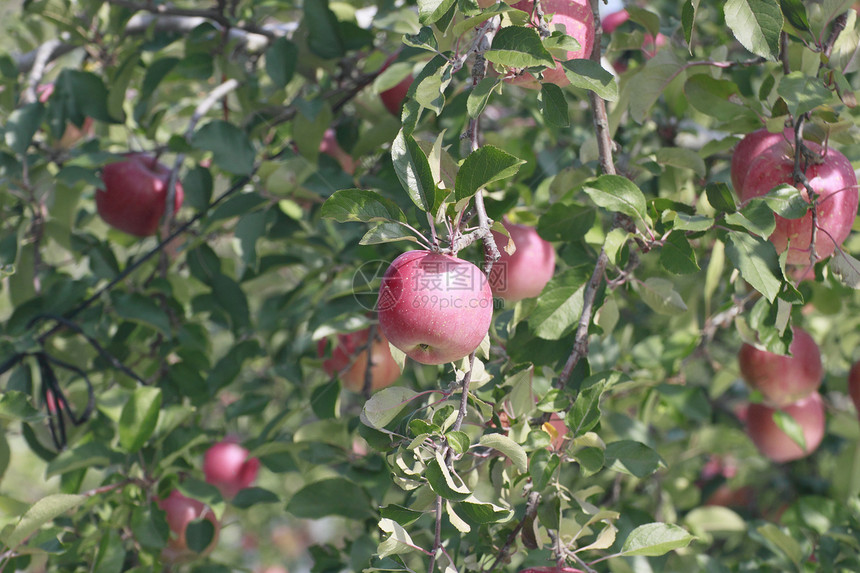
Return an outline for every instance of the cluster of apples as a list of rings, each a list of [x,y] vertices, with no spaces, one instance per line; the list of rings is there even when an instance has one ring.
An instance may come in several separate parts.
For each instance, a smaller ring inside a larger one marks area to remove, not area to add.
[[[817,259],[828,258],[847,238],[857,215],[858,201],[858,187],[855,172],[849,160],[833,147],[824,147],[814,142],[804,140],[804,145],[817,159],[806,166],[805,174],[810,186],[817,196],[815,211],[818,230],[814,246]],[[811,202],[804,185],[794,182],[795,135],[793,130],[788,128],[774,134],[762,128],[745,136],[736,146],[732,156],[730,173],[733,186],[742,203],[767,194],[772,189],[782,184],[796,185],[805,200]],[[797,219],[786,219],[776,215],[776,228],[769,238],[779,254],[788,249],[787,264],[802,265],[810,263],[813,228],[812,211]]]
[[[221,525],[210,508],[198,500],[187,497],[177,489],[172,491],[166,498],[159,499],[157,503],[160,509],[166,513],[166,518],[170,531],[170,537],[166,546],[162,552],[162,559],[168,563],[182,563],[210,553],[216,547]],[[250,486],[256,479],[260,464],[259,459],[249,457],[249,452],[235,440],[228,438],[211,446],[204,454],[203,469],[205,481],[218,488],[225,500],[232,499],[241,490]],[[200,554],[189,548],[187,538],[187,527],[193,521],[207,519],[214,528],[213,540]]]

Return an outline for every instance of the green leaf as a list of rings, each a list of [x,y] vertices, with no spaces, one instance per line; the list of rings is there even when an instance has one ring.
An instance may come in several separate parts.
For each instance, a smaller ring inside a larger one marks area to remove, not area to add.
[[[541,95],[540,99],[541,107],[541,111],[548,124],[560,127],[566,127],[570,125],[568,103],[561,88],[554,84],[550,83],[545,83],[541,85]]]
[[[580,391],[573,404],[565,417],[565,423],[571,431],[574,439],[591,430],[599,423],[601,414],[600,407],[600,401],[603,395],[605,388],[605,384],[601,382],[592,385]]]
[[[582,265],[567,270],[554,276],[544,288],[539,298],[536,306],[528,318],[528,322],[531,332],[540,338],[547,340],[559,340],[571,332],[576,328],[582,312],[585,283],[590,279],[591,269],[588,265]]]
[[[63,125],[59,126],[53,126],[55,133],[61,133],[65,128],[64,121],[70,121],[77,125],[82,125],[87,116],[101,121],[110,122],[116,120],[108,114],[108,92],[101,77],[93,73],[68,68],[64,68],[60,73],[55,83],[55,91],[51,99],[57,98],[61,113],[51,121],[62,121]]]
[[[534,490],[540,492],[547,486],[560,464],[560,457],[546,449],[542,448],[535,451],[532,455],[529,466],[529,473],[531,477]]]
[[[768,238],[775,231],[776,224],[773,212],[762,197],[757,197],[752,199],[737,212],[727,215],[725,221],[727,224],[740,227],[762,238]]]
[[[666,165],[682,169],[690,169],[697,175],[704,178],[707,172],[705,163],[698,153],[691,149],[676,147],[667,147],[656,150],[656,162],[661,165]]]
[[[404,387],[393,386],[381,390],[373,395],[364,405],[361,415],[361,421],[366,425],[372,428],[381,429],[397,417],[400,413],[417,394],[413,391]]]
[[[292,80],[297,66],[299,53],[297,45],[285,38],[281,37],[274,40],[266,51],[265,56],[265,68],[274,85],[280,88],[284,88]]]
[[[155,429],[158,421],[162,400],[161,388],[149,386],[141,386],[136,389],[123,407],[119,423],[119,443],[129,453],[137,453],[151,436]]]
[[[595,204],[610,211],[622,213],[642,222],[647,226],[651,225],[651,220],[647,213],[647,207],[645,197],[641,190],[631,181],[625,177],[617,175],[602,175],[585,183],[583,188]]]
[[[191,144],[194,148],[212,152],[214,162],[221,168],[231,173],[239,175],[247,175],[253,172],[256,152],[246,133],[234,125],[222,120],[213,120],[202,126],[192,135]]]
[[[170,321],[166,313],[153,298],[136,292],[131,293],[125,292],[113,291],[110,296],[115,312],[123,319],[145,324],[154,328],[164,335],[169,335],[171,331]]]
[[[592,207],[576,203],[571,204],[559,203],[553,203],[545,214],[540,217],[537,227],[538,234],[546,241],[577,241],[583,238],[593,226],[596,219],[596,210]]]
[[[661,523],[649,523],[637,527],[629,534],[622,547],[621,554],[627,556],[643,556],[650,557],[663,555],[668,552],[685,547],[695,538],[685,530],[677,525]]]
[[[232,505],[240,509],[246,509],[258,504],[272,503],[276,503],[280,502],[280,497],[270,490],[259,487],[249,487],[240,490],[232,500]]]
[[[340,223],[356,221],[363,222],[394,221],[407,221],[405,216],[397,204],[374,191],[358,189],[346,189],[337,191],[328,198],[322,207],[320,213],[323,218],[333,219]]]
[[[39,128],[45,113],[45,108],[43,104],[37,102],[24,105],[16,109],[9,114],[4,126],[5,130],[4,136],[6,144],[17,154],[24,154],[29,146],[35,134]]]
[[[684,92],[690,105],[698,111],[707,115],[726,122],[737,119],[743,116],[750,116],[755,120],[756,114],[749,107],[739,103],[740,89],[735,83],[725,79],[718,79],[706,74],[694,74],[685,82]]]
[[[723,183],[709,183],[705,189],[707,198],[710,205],[719,212],[730,213],[734,213],[737,209],[732,193],[728,186]]]
[[[186,541],[189,549],[197,553],[203,553],[209,546],[215,538],[215,526],[211,520],[207,518],[199,518],[188,522],[185,531]]]
[[[664,465],[658,453],[646,445],[634,440],[620,440],[606,445],[605,456],[607,466],[616,471],[629,474],[639,478],[643,478],[651,474]]]
[[[848,254],[843,249],[837,249],[830,261],[830,266],[831,270],[841,283],[851,288],[860,290],[860,261]]]
[[[533,28],[518,26],[508,26],[500,29],[493,40],[491,49],[487,51],[485,55],[486,59],[493,63],[513,68],[522,68],[543,66],[550,68],[555,67],[555,61],[550,53],[544,46],[537,31]]]
[[[479,442],[481,446],[489,447],[497,450],[509,458],[520,472],[525,473],[528,471],[528,458],[524,448],[507,436],[497,433],[492,434],[486,434],[481,437]]]
[[[399,241],[403,240],[412,242],[419,243],[418,238],[412,232],[402,225],[395,223],[380,223],[368,231],[360,240],[359,244],[364,245],[379,244]]]
[[[436,22],[446,15],[450,8],[455,4],[456,0],[418,0],[419,18],[419,22],[425,26]]]
[[[160,520],[154,519],[153,513],[153,509],[158,510],[154,503],[150,506],[146,506],[136,505],[133,510],[131,518],[131,529],[134,536],[135,542],[145,549],[152,551],[160,551],[166,544],[169,534],[168,526],[164,520]]]
[[[6,390],[0,396],[0,420],[12,422],[16,421],[33,422],[37,421],[43,418],[43,414],[30,403],[29,395],[19,391],[11,390]]]
[[[404,131],[401,129],[391,146],[391,154],[397,176],[413,203],[420,209],[427,212],[432,211],[435,201],[436,188],[428,158],[422,149],[411,135],[405,135]]]
[[[780,6],[784,16],[791,26],[801,31],[809,31],[810,28],[805,6],[801,0],[780,0]]]
[[[12,549],[16,548],[44,525],[84,502],[88,498],[84,495],[54,494],[45,497],[34,503],[18,521],[10,531],[3,530],[2,543]]]
[[[412,523],[422,516],[424,513],[396,504],[388,504],[380,509],[380,516],[386,519],[390,519],[401,525],[406,526]]]
[[[428,26],[424,26],[415,34],[405,34],[402,42],[408,46],[427,50],[435,53],[438,52],[438,43],[436,39],[435,34],[432,28]]]
[[[307,29],[307,36],[308,46],[315,55],[327,59],[335,59],[343,57],[346,52],[343,40],[340,34],[340,24],[336,16],[329,7],[329,0],[314,0],[316,1],[303,3],[304,13],[303,24]]]
[[[663,246],[660,251],[660,262],[663,267],[670,272],[676,274],[687,274],[694,273],[700,270],[695,253],[692,248],[683,231],[677,230],[673,230],[668,236]]]
[[[442,456],[441,452],[437,451],[435,457],[428,462],[424,474],[433,492],[447,500],[462,501],[471,495],[471,491],[465,484],[460,476],[451,472]]]
[[[633,120],[639,123],[644,122],[657,99],[663,94],[670,83],[683,72],[686,63],[677,56],[673,50],[659,50],[655,56],[646,63],[645,67],[630,80],[626,88],[630,95],[630,110]]]
[[[468,451],[471,444],[469,436],[465,432],[459,431],[450,431],[445,434],[446,439],[453,450],[458,454],[462,454]]]
[[[783,17],[777,0],[727,0],[724,9],[726,23],[740,43],[749,51],[762,57],[775,61],[779,53],[779,38],[783,25]]]
[[[572,86],[592,91],[601,98],[608,101],[616,101],[619,95],[617,82],[615,76],[598,63],[588,59],[573,59],[561,63],[565,73]]]
[[[803,197],[799,189],[791,185],[786,184],[782,184],[768,192],[763,198],[768,207],[776,214],[786,219],[795,219],[802,218],[810,209],[810,205]]]
[[[109,115],[118,121],[123,122],[127,119],[124,107],[127,97],[128,87],[138,71],[140,64],[140,54],[133,52],[122,61],[122,63],[111,71],[110,84],[107,102]]]
[[[782,530],[776,525],[772,523],[767,523],[760,526],[755,530],[777,554],[782,554],[789,558],[797,567],[797,570],[801,570],[801,564],[804,558],[804,551],[796,540]]]
[[[467,112],[470,118],[477,118],[484,110],[492,93],[501,83],[498,78],[484,78],[481,82],[470,91],[467,100]]]
[[[247,298],[241,286],[233,279],[221,273],[217,273],[210,277],[208,281],[212,288],[212,292],[219,305],[226,311],[230,318],[232,325],[235,330],[240,330],[250,326],[250,312]]]
[[[503,523],[509,521],[515,513],[510,509],[498,506],[494,504],[480,501],[471,496],[458,504],[459,511],[467,518],[480,524]]]
[[[101,442],[88,442],[63,451],[48,463],[46,471],[47,478],[68,473],[85,468],[102,468],[117,462],[118,453],[114,452]]]
[[[637,289],[643,301],[657,313],[669,315],[673,316],[683,314],[687,311],[687,307],[680,295],[674,288],[673,283],[666,279],[658,277],[650,277],[643,282],[645,283],[639,283]]]
[[[772,417],[775,424],[795,443],[803,450],[806,451],[806,442],[803,428],[796,419],[786,412],[779,410],[774,410]]]
[[[455,184],[455,198],[459,201],[472,197],[477,191],[493,182],[513,176],[525,162],[518,158],[492,145],[483,145],[468,155],[461,166],[457,174]]]
[[[334,477],[307,484],[295,493],[286,506],[287,511],[297,517],[308,519],[317,519],[329,516],[339,516],[359,520],[372,517],[374,513],[367,493],[360,487],[351,481],[340,477]]]
[[[776,93],[782,97],[787,105],[790,113],[795,117],[814,110],[834,101],[836,97],[817,77],[811,77],[802,72],[798,71],[789,74],[781,79]]]
[[[739,270],[743,278],[769,301],[773,302],[779,293],[782,282],[782,273],[779,265],[778,256],[772,244],[764,239],[741,232],[730,232],[726,239],[726,253],[735,268]]]
[[[688,46],[689,52],[692,56],[692,43],[694,28],[700,0],[685,0],[682,10],[681,17],[683,31],[685,40]]]

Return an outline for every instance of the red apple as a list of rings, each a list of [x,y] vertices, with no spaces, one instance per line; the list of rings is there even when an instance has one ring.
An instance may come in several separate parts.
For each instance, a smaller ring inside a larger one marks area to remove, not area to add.
[[[819,347],[809,334],[797,327],[792,327],[793,338],[789,348],[791,356],[783,356],[760,349],[750,344],[743,344],[738,354],[738,358],[741,375],[751,388],[759,390],[769,404],[779,407],[795,402],[813,393],[819,388],[824,374]]]
[[[226,439],[211,446],[204,455],[203,470],[206,481],[219,489],[225,499],[232,499],[242,489],[249,487],[256,480],[260,465],[259,458],[248,458],[248,451],[232,439]]]
[[[90,137],[93,133],[94,121],[92,117],[86,117],[80,127],[71,122],[67,122],[66,127],[61,137],[55,144],[56,147],[62,149],[69,149],[78,142],[86,137]],[[46,103],[54,92],[55,87],[53,83],[49,83],[38,86],[37,91],[40,102]]]
[[[551,31],[562,31],[577,40],[580,45],[579,49],[567,52],[565,60],[587,58],[591,55],[595,35],[594,24],[594,16],[589,4],[589,0],[542,0],[541,7],[545,15]],[[556,84],[563,87],[570,83],[559,60],[557,60],[556,67],[543,72],[543,81]],[[541,83],[531,74],[526,73],[514,78],[508,79],[511,83],[532,89],[540,89]],[[512,5],[512,7],[532,14],[534,4],[533,0],[523,0]]]
[[[790,142],[794,139],[794,130],[786,127],[783,132],[772,133],[766,129],[761,128],[744,136],[734,149],[731,161],[730,174],[733,187],[740,197],[751,162],[764,151],[776,144],[783,141]]]
[[[859,416],[860,414],[860,361],[858,361],[851,368],[848,375],[848,390]]]
[[[552,245],[540,237],[535,229],[525,225],[515,224],[505,221],[503,224],[508,231],[516,247],[515,252],[510,256],[504,249],[508,238],[500,233],[492,232],[502,257],[495,263],[490,275],[490,285],[494,295],[508,302],[515,302],[523,299],[537,297],[553,276],[555,269],[555,252]]]
[[[335,130],[331,128],[327,129],[321,142],[319,148],[320,153],[326,154],[337,160],[344,172],[353,175],[356,168],[356,161],[337,142]]]
[[[367,347],[369,328],[358,332],[338,335],[338,342],[332,353],[331,357],[323,362],[323,369],[332,377],[340,372],[340,380],[347,389],[356,392],[363,391],[368,356]],[[370,349],[372,363],[371,370],[371,390],[375,391],[391,385],[399,378],[401,373],[397,364],[391,355],[388,340],[378,331]],[[322,340],[320,350],[324,350],[325,340]]]
[[[763,404],[750,404],[746,430],[748,435],[761,453],[777,463],[795,460],[805,457],[817,449],[823,439],[825,427],[824,403],[819,393],[815,392],[803,399],[779,409],[794,418],[803,430],[805,449],[803,449],[778,427],[772,417],[776,410]]]
[[[602,30],[604,34],[610,34],[617,28],[625,22],[629,20],[630,16],[628,10],[623,9],[604,16],[601,21]]]
[[[658,32],[656,38],[649,33],[645,33],[642,45],[642,51],[646,59],[649,59],[654,57],[660,48],[668,44],[668,38],[663,34]]]
[[[426,364],[440,364],[458,360],[468,355],[478,347],[488,332],[493,312],[492,293],[485,275],[477,266],[454,256],[426,251],[417,250],[407,252],[397,257],[386,271],[381,282],[377,306],[380,330],[393,345],[418,362]]]
[[[388,111],[397,117],[400,117],[402,104],[411,85],[414,79],[411,74],[393,87],[383,91],[379,95],[382,102]]]
[[[209,508],[200,501],[186,497],[177,490],[173,490],[168,497],[157,501],[158,506],[165,512],[171,535],[166,546],[162,551],[162,558],[169,563],[176,563],[188,561],[211,552],[217,544],[220,525]],[[212,542],[201,553],[197,553],[188,547],[186,536],[186,530],[189,523],[194,520],[202,518],[208,520],[213,524],[215,531]]]
[[[103,189],[97,189],[95,197],[98,212],[104,221],[115,228],[132,235],[143,237],[155,234],[166,207],[168,186],[171,170],[152,156],[141,153],[130,153],[122,160],[103,166],[102,173]],[[175,212],[182,206],[184,194],[181,183],[177,180],[174,207]]]
[[[852,165],[844,155],[831,147],[825,148],[812,142],[804,142],[810,151],[822,158],[822,162],[808,165],[805,174],[811,187],[817,195],[817,232],[815,246],[816,255],[820,259],[830,256],[848,237],[857,214],[858,200],[857,180]],[[741,201],[764,195],[779,184],[793,184],[794,148],[791,142],[779,142],[764,151],[752,161],[739,193]],[[776,229],[769,238],[780,254],[788,248],[787,264],[804,264],[810,262],[810,245],[812,241],[812,213],[808,212],[803,218],[791,220],[776,216]],[[805,186],[797,184],[804,199],[809,201]]]

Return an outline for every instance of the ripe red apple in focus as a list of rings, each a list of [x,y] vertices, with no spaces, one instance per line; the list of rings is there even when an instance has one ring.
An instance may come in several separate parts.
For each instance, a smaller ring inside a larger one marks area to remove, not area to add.
[[[441,364],[458,360],[468,355],[478,347],[488,332],[493,312],[492,292],[484,273],[473,264],[454,256],[415,249],[397,257],[386,271],[381,282],[377,306],[380,330],[393,345],[418,362],[425,364]]]
[[[541,0],[541,7],[545,15],[551,31],[560,30],[577,40],[580,45],[579,49],[567,52],[565,60],[586,58],[590,57],[595,38],[594,17],[588,0]],[[556,68],[543,71],[543,81],[556,84],[561,87],[569,85],[569,81],[560,62],[557,59]],[[510,83],[532,89],[540,89],[541,83],[531,74],[525,73],[517,77],[509,79]],[[511,6],[532,15],[534,0],[523,0]]]
[[[812,163],[804,171],[811,187],[818,196],[816,212],[818,229],[815,246],[818,259],[829,257],[847,238],[857,215],[858,199],[857,180],[852,165],[842,153],[830,147],[825,148],[813,142],[804,142],[810,151],[823,159],[821,163]],[[789,142],[782,141],[765,150],[752,161],[739,193],[741,201],[745,202],[754,197],[763,196],[779,184],[793,184],[794,146]],[[787,264],[805,264],[810,262],[810,245],[812,241],[812,212],[807,212],[802,218],[789,220],[776,215],[776,228],[769,238],[779,254],[790,246],[787,258]],[[797,184],[805,201],[810,200],[804,186]]]
[[[793,461],[807,456],[819,446],[824,436],[825,424],[824,403],[819,393],[816,392],[799,401],[779,409],[793,417],[803,430],[805,449],[803,449],[778,427],[773,418],[775,409],[763,404],[750,404],[746,432],[761,453],[776,462]]]
[[[232,499],[242,489],[249,487],[256,480],[260,465],[259,458],[248,458],[248,451],[234,440],[226,439],[211,446],[204,455],[203,470],[206,481],[219,489],[225,499]]]
[[[206,555],[212,551],[217,544],[220,525],[209,508],[200,501],[186,497],[177,490],[173,490],[168,497],[157,501],[159,508],[166,512],[166,518],[171,534],[166,546],[162,551],[162,558],[168,563],[177,563],[191,560],[198,557]],[[212,542],[201,553],[197,553],[188,547],[186,535],[187,526],[192,521],[201,518],[209,520],[214,525],[214,533]]]
[[[141,153],[129,153],[124,159],[104,166],[102,172],[103,189],[97,189],[95,197],[98,213],[105,222],[117,229],[132,235],[143,237],[155,234],[165,210],[170,173],[171,169],[157,161],[155,157]],[[181,183],[177,180],[174,207],[175,212],[180,209],[185,195]]]
[[[731,161],[730,174],[733,187],[739,197],[751,164],[762,152],[782,141],[791,142],[794,138],[794,130],[786,127],[783,132],[773,133],[763,127],[744,136],[734,149]]]
[[[858,413],[860,416],[860,361],[858,361],[851,368],[848,375],[848,391]]]
[[[514,254],[510,255],[504,250],[508,238],[494,230],[493,235],[502,257],[494,264],[490,277],[490,284],[494,295],[508,302],[513,302],[538,296],[554,274],[556,253],[552,245],[540,237],[534,228],[524,225],[506,222],[502,223],[508,231],[516,247]]]
[[[791,356],[783,356],[760,349],[745,342],[739,350],[738,359],[741,375],[750,387],[761,392],[768,403],[774,406],[785,406],[811,394],[819,388],[824,374],[819,347],[808,333],[797,327],[792,327],[793,338],[789,348]]]
[[[346,388],[354,392],[359,392],[363,391],[368,355],[366,346],[368,341],[369,329],[356,332],[338,335],[337,346],[333,349],[331,357],[323,362],[323,368],[331,377],[340,372],[340,380]],[[376,336],[370,348],[372,364],[371,369],[371,392],[392,385],[401,375],[400,369],[391,355],[388,341],[380,332],[376,332]],[[324,350],[325,340],[322,340],[320,350]],[[347,371],[341,372],[348,367]]]
[[[356,168],[356,162],[349,153],[344,150],[337,141],[335,130],[330,128],[325,131],[323,138],[320,143],[319,149],[320,153],[326,154],[337,160],[344,172],[353,175]]]

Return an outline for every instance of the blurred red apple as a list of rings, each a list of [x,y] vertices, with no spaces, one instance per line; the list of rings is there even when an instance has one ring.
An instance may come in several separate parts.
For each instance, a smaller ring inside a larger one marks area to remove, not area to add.
[[[824,404],[820,395],[816,392],[802,399],[779,409],[791,416],[799,424],[803,431],[805,445],[803,449],[793,440],[775,423],[773,416],[776,410],[763,404],[749,404],[746,432],[761,453],[776,462],[784,462],[796,460],[805,457],[817,449],[823,439],[825,428]]]
[[[330,128],[325,131],[324,136],[320,144],[319,149],[320,153],[326,154],[337,160],[344,172],[353,175],[356,168],[356,161],[340,145],[337,141],[335,130]]]
[[[340,372],[340,380],[346,388],[354,392],[359,392],[363,391],[368,356],[367,347],[369,328],[361,331],[345,334],[339,334],[337,344],[332,353],[331,357],[323,362],[323,369],[332,377]],[[401,375],[400,369],[391,355],[388,340],[378,331],[370,348],[372,364],[371,369],[371,392],[392,385]],[[326,341],[322,339],[319,349],[322,357]]]
[[[240,490],[251,486],[255,480],[259,471],[260,461],[256,458],[249,458],[247,450],[232,439],[226,439],[211,446],[204,455],[203,470],[207,482],[217,487],[225,499],[232,499]]]
[[[552,277],[555,270],[555,251],[552,245],[540,237],[535,229],[525,225],[515,224],[505,221],[503,224],[508,231],[517,250],[510,256],[504,249],[508,238],[494,230],[493,235],[502,257],[495,263],[490,276],[490,285],[494,295],[508,302],[515,302],[523,299],[537,297]]]
[[[103,189],[97,189],[95,197],[98,213],[105,222],[117,229],[132,235],[143,237],[155,234],[166,207],[168,186],[171,170],[152,156],[141,153],[128,153],[124,159],[104,166],[102,172]],[[182,206],[184,195],[181,183],[177,180],[174,205],[174,212]]]
[[[166,546],[162,551],[162,558],[169,563],[178,563],[191,560],[210,553],[216,546],[220,529],[220,525],[209,508],[200,501],[186,497],[177,490],[173,490],[167,498],[157,501],[158,506],[165,512],[171,535]],[[214,528],[213,540],[201,553],[197,553],[188,547],[186,532],[189,523],[198,519],[205,519],[211,522]]]
[[[383,104],[389,112],[397,117],[400,117],[402,104],[411,85],[414,79],[410,74],[393,87],[383,91],[379,95]]]
[[[792,327],[793,337],[789,349],[791,356],[783,356],[760,349],[748,343],[743,344],[738,354],[738,361],[742,376],[750,387],[761,392],[767,402],[774,406],[784,406],[812,394],[819,388],[824,374],[819,347],[808,333],[797,327]]]
[[[413,250],[398,256],[386,271],[381,282],[377,306],[380,330],[393,345],[418,362],[426,364],[441,364],[462,359],[476,349],[488,333],[493,311],[492,293],[485,274],[473,264],[453,256],[429,251]]]

